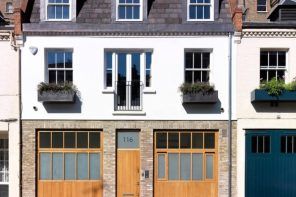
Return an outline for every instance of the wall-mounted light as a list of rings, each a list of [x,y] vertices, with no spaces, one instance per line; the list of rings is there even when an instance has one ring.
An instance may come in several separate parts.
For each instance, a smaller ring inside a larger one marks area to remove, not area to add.
[[[29,47],[30,52],[34,55],[36,55],[38,51],[38,48],[33,46]]]

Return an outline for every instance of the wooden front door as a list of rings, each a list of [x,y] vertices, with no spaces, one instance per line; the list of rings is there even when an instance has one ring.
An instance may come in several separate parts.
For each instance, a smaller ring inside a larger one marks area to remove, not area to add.
[[[117,197],[140,197],[140,161],[139,138],[139,132],[118,132],[117,147]]]

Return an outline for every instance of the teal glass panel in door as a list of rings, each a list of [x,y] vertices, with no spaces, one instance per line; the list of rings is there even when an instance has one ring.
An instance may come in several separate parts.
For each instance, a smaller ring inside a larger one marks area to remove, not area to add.
[[[296,130],[263,130],[259,131],[249,130],[246,133],[246,158],[245,162],[246,168],[245,175],[246,193],[245,197],[296,197],[296,191],[296,154],[292,152],[288,154],[288,151],[283,151],[283,141],[282,139],[291,139],[282,136],[296,136]],[[292,144],[287,140],[285,146],[294,145],[292,140]]]

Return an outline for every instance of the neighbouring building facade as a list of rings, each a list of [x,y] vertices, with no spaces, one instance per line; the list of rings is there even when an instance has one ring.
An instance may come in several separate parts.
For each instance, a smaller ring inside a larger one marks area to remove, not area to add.
[[[23,25],[24,43],[21,52],[22,134],[22,197],[103,196],[107,197],[124,196],[153,196],[157,197],[198,196],[216,197],[228,196],[230,191],[236,197],[236,144],[229,148],[231,139],[236,141],[237,126],[236,117],[235,76],[231,74],[236,72],[236,47],[232,36],[235,30],[232,21],[232,15],[236,1],[218,0],[189,1],[179,0],[115,0],[91,0],[87,1],[65,0],[28,0],[25,9],[25,21]],[[190,95],[186,95],[186,86],[181,93],[179,87],[185,82],[189,84],[203,82],[215,85],[214,89],[209,93],[200,94],[195,99]],[[59,94],[52,95],[53,87],[60,90]],[[58,83],[70,89],[59,89]]]
[[[242,33],[240,42],[237,46],[237,70],[236,70],[237,82],[237,155],[239,155],[237,162],[237,176],[238,196],[242,197],[265,196],[296,196],[296,191],[294,186],[296,183],[295,175],[296,148],[295,140],[296,132],[296,119],[295,91],[284,91],[278,96],[270,96],[265,90],[258,90],[260,85],[265,83],[274,79],[278,81],[282,80],[287,84],[295,81],[296,73],[296,2],[291,0],[273,1],[256,1],[239,1],[245,11]]]
[[[20,56],[19,45],[21,43],[18,36],[20,32],[8,20],[0,18],[0,95],[0,197],[15,197],[19,196],[20,180],[20,113],[20,67],[19,60]],[[6,2],[1,0],[0,7],[0,11],[3,12],[2,4]],[[16,12],[13,16],[19,16]]]

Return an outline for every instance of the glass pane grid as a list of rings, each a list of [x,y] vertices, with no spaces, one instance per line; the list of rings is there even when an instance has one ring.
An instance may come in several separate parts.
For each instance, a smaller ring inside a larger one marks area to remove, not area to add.
[[[284,51],[261,51],[260,54],[260,80],[261,82],[270,80],[273,78],[279,79],[283,79],[283,81],[285,77],[286,65],[286,52]]]
[[[208,52],[186,52],[185,55],[185,82],[191,83],[202,82],[209,82],[210,64],[210,53]]]

